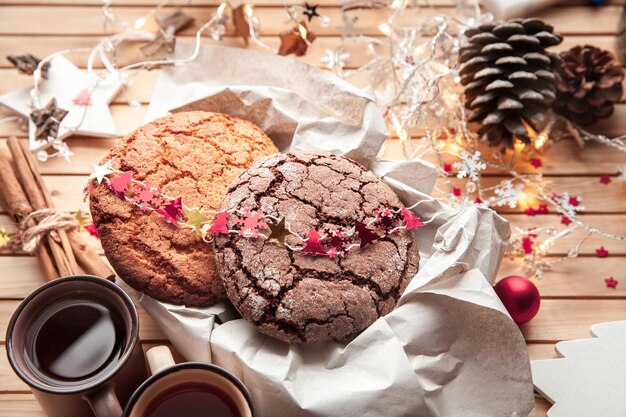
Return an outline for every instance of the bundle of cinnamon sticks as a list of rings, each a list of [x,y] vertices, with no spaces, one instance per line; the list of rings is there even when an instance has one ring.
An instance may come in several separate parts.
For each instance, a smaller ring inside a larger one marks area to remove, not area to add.
[[[31,215],[33,212],[50,213],[56,212],[51,196],[44,183],[36,162],[24,143],[20,141],[15,137],[10,137],[7,141],[10,156],[4,151],[0,149],[0,191],[8,212],[22,229],[37,226],[37,219]],[[114,273],[92,248],[85,243],[76,227],[56,229],[44,235],[40,240],[34,251],[41,263],[46,278],[50,280],[63,276],[84,273],[102,277],[111,280],[115,277]]]

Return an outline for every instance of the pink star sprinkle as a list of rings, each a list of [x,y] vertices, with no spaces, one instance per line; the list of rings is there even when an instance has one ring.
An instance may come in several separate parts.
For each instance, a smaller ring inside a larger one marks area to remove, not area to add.
[[[447,173],[451,172],[452,170],[452,164],[448,163],[444,163],[443,166],[443,170]]]
[[[537,168],[542,167],[542,163],[541,159],[537,158],[531,158],[529,162],[534,168]]]
[[[538,208],[536,209],[536,213],[539,214],[547,214],[548,212],[548,204],[539,204]]]
[[[608,257],[609,253],[602,245],[601,247],[595,250],[597,258],[604,258]]]
[[[181,197],[171,201],[161,209],[158,209],[154,211],[161,215],[165,221],[174,225],[178,226],[177,218],[179,217],[182,206],[182,201]]]
[[[525,254],[529,254],[533,252],[533,244],[534,244],[531,237],[529,236],[522,238],[522,246]]]
[[[607,185],[612,182],[610,176],[606,175],[601,175],[599,179],[600,183],[605,184],[603,185]]]
[[[537,213],[535,209],[531,207],[528,207],[524,212],[526,215],[531,216],[535,216]]]
[[[456,187],[452,187],[452,191],[454,196],[461,196],[461,192],[460,188]]]
[[[561,219],[561,223],[565,225],[568,225],[572,223],[572,219],[571,221],[568,217],[564,216],[562,216]]]
[[[90,91],[86,88],[85,88],[72,100],[74,104],[84,106],[89,106],[92,104],[91,101],[91,95]]]
[[[92,223],[85,225],[84,228],[90,235],[95,237],[99,239],[100,238],[96,228],[93,222]]]
[[[618,283],[618,279],[617,281],[614,277],[610,277],[605,279],[606,287],[615,289]]]

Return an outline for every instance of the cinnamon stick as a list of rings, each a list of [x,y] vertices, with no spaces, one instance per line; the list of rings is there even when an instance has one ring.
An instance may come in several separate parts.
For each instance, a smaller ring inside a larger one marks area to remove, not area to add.
[[[0,189],[2,190],[4,199],[9,213],[18,224],[33,211],[31,206],[19,182],[9,159],[3,151],[0,151]],[[41,263],[46,279],[51,280],[58,278],[59,274],[45,245],[41,244],[36,247],[35,253]],[[34,221],[29,221],[27,225],[29,227],[34,226]]]
[[[30,202],[31,207],[36,211],[48,208],[42,192],[39,187],[34,177],[34,175],[27,161],[27,157],[24,153],[17,137],[10,137],[7,142],[10,151],[12,156],[16,174],[22,185],[24,191]],[[45,238],[55,261],[60,276],[73,275],[77,273],[77,265],[68,242],[67,248],[62,246],[61,239],[57,242],[51,234],[47,234]],[[64,236],[67,241],[67,237],[64,230],[57,230],[58,237]]]
[[[86,273],[104,278],[113,281],[115,278],[115,274],[111,269],[92,248],[88,246],[78,232],[74,230],[71,230],[63,233],[69,247],[73,259],[75,258],[79,265]],[[44,183],[36,162],[24,143],[20,142],[17,138],[11,137],[8,142],[13,144],[14,147],[19,146],[24,156],[33,175],[34,179],[47,207],[54,210],[56,209],[50,193]]]

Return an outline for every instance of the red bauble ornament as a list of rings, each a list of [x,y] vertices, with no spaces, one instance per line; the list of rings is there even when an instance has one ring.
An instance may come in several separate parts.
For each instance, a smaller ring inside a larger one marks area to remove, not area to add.
[[[511,316],[518,325],[530,321],[537,313],[540,306],[540,295],[538,289],[529,279],[519,276],[508,276],[499,281],[494,287],[495,291]]]

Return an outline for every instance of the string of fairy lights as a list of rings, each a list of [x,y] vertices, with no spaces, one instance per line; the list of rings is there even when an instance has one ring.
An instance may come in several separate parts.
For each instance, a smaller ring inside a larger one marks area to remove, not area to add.
[[[513,150],[503,153],[498,150],[485,149],[468,125],[458,67],[459,51],[465,40],[464,33],[467,28],[494,20],[490,14],[482,12],[474,0],[458,0],[454,13],[434,13],[434,17],[415,19],[421,8],[437,9],[426,0],[394,0],[389,4],[376,1],[345,0],[342,4],[341,27],[344,36],[334,49],[326,50],[321,62],[339,76],[349,80],[357,76],[366,76],[386,119],[390,133],[399,139],[405,157],[427,159],[435,162],[440,179],[435,188],[435,197],[460,208],[466,206],[524,208],[534,214],[555,212],[561,215],[561,226],[514,230],[508,252],[511,257],[523,256],[528,276],[541,276],[554,264],[579,255],[582,245],[593,235],[624,242],[626,237],[600,230],[585,223],[577,214],[584,211],[581,197],[555,190],[549,180],[538,172],[527,173],[516,168],[518,161],[538,157],[543,149],[562,137],[571,136],[582,146],[587,142],[597,142],[626,152],[626,135],[616,138],[593,134],[558,116],[553,116],[538,133],[528,126],[531,144],[516,142]],[[102,0],[103,28],[106,33],[117,31],[91,48],[75,48],[59,51],[41,60],[33,74],[32,105],[34,109],[43,107],[39,95],[43,67],[55,57],[79,52],[89,54],[87,71],[98,75],[92,91],[98,88],[98,81],[113,73],[118,74],[127,88],[136,73],[169,65],[184,65],[197,59],[204,36],[221,41],[230,22],[240,18],[237,34],[266,51],[276,54],[280,51],[263,41],[261,21],[251,4],[233,4],[228,1],[222,2],[196,30],[194,38],[195,46],[189,56],[175,59],[168,56],[151,58],[122,66],[117,65],[116,51],[128,41],[170,41],[177,35],[173,29],[161,28],[154,32],[145,30],[149,22],[159,17],[171,6],[172,0],[163,1],[132,22],[119,18],[111,0]],[[323,27],[331,24],[329,17],[317,13],[317,6],[305,5],[285,5],[286,19],[292,27],[291,33],[306,47],[311,45],[311,33],[305,22],[315,17]],[[365,36],[359,29],[359,20],[353,15],[361,9],[390,8],[389,16],[379,27],[382,36]],[[556,241],[577,231],[585,233],[582,239],[562,257],[549,256],[549,250]],[[494,185],[487,185],[483,173],[489,168],[507,174],[507,178]],[[63,142],[50,137],[55,153],[40,157],[67,156],[70,151]],[[349,66],[350,55],[355,53],[368,57],[368,61],[357,67]],[[96,59],[103,64],[104,70],[94,70]],[[626,182],[626,165],[618,178]],[[136,100],[128,99],[129,106],[136,106]]]

